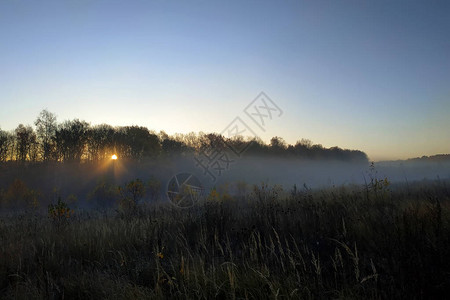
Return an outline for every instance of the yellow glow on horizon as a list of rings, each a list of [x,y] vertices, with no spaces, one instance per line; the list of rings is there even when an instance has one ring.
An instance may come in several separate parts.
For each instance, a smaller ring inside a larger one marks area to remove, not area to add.
[[[112,160],[117,160],[118,158],[116,154],[113,154],[111,157]]]

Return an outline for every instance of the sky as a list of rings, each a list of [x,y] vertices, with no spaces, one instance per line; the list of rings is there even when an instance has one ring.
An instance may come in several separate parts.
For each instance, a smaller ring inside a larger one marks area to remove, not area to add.
[[[95,1],[91,0],[43,1],[0,0],[0,129],[12,130],[21,123],[32,125],[41,110],[46,109],[56,114],[59,122],[77,118],[96,124],[145,126],[157,132],[163,130],[169,134],[195,132],[222,132],[237,117],[247,124],[257,136],[268,142],[272,136],[281,136],[291,145],[303,137],[326,147],[336,146],[365,151],[372,160],[399,159],[450,152],[450,1],[263,1]],[[283,111],[268,121],[263,131],[243,111],[262,91]]]

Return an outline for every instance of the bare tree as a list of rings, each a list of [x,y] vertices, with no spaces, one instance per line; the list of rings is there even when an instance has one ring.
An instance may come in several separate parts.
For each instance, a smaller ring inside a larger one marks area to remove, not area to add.
[[[8,157],[8,153],[10,148],[10,146],[13,141],[13,137],[6,131],[4,131],[0,129],[0,162],[4,162],[6,161]]]
[[[34,131],[31,126],[27,125],[28,126],[21,124],[15,129],[16,149],[16,159],[20,161],[25,161],[32,158],[33,154],[31,152],[33,143],[36,143],[36,135]]]
[[[39,149],[40,155],[43,161],[47,161],[51,160],[55,158],[55,134],[57,129],[56,116],[52,113],[46,110],[42,110],[34,123],[36,127],[37,139],[39,143]]]

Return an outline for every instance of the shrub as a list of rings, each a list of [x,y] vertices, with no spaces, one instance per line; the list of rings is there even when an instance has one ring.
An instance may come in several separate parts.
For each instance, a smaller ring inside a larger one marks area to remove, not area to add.
[[[145,194],[145,187],[143,183],[140,179],[136,179],[126,183],[124,187],[120,187],[118,188],[120,196],[119,207],[120,212],[126,215],[132,215],[136,214],[139,202],[143,198]]]
[[[159,200],[160,193],[161,187],[161,182],[156,178],[152,176],[147,183],[147,193],[149,197],[150,201],[155,202]]]
[[[92,202],[94,206],[98,208],[105,209],[113,206],[117,200],[119,196],[118,189],[112,185],[104,181],[100,181],[88,195],[88,201]]]
[[[56,226],[57,227],[67,224],[69,218],[73,216],[74,210],[70,209],[67,204],[63,201],[62,202],[61,197],[58,197],[58,200],[56,204],[49,204],[48,207],[48,215]]]
[[[20,179],[15,179],[10,185],[6,191],[7,192],[3,192],[2,201],[3,207],[16,210],[25,209],[37,209],[39,206],[39,198],[41,197],[41,193],[39,191],[28,188],[26,184]]]

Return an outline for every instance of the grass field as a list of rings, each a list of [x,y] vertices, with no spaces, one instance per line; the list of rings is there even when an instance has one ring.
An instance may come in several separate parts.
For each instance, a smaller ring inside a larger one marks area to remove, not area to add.
[[[214,191],[195,206],[187,209],[179,209],[167,203],[141,204],[130,212],[83,210],[68,210],[66,215],[56,218],[50,213],[30,210],[6,215],[0,219],[0,294],[2,298],[31,299],[138,299],[146,298],[199,299],[337,299],[377,299],[392,298],[415,299],[442,299],[450,288],[450,190],[445,181],[425,182],[393,186],[389,182],[379,181],[365,186],[338,187],[322,190],[297,189],[285,190],[278,186],[258,185],[239,196],[230,196],[224,191]]]

